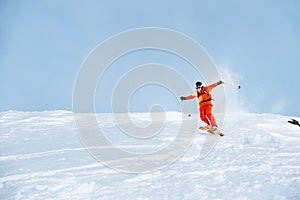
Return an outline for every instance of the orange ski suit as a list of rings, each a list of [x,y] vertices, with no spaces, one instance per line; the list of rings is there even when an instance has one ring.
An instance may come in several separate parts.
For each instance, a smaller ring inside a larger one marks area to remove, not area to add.
[[[201,88],[196,90],[193,94],[186,97],[186,100],[194,99],[194,98],[198,97],[199,107],[200,115],[200,119],[208,125],[215,126],[217,126],[217,124],[214,117],[212,113],[212,105],[213,107],[211,100],[212,102],[210,91],[220,84],[217,83],[215,83],[208,86],[201,86]]]

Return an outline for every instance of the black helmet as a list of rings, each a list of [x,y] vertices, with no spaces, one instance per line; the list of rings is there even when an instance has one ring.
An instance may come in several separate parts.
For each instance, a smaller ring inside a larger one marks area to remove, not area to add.
[[[203,84],[199,81],[195,83],[196,87],[196,88],[200,88],[202,85]]]

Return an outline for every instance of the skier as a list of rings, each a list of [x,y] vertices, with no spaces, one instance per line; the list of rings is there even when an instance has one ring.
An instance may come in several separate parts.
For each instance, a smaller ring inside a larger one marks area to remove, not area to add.
[[[209,129],[213,128],[213,130],[217,130],[218,128],[217,124],[214,117],[212,113],[212,100],[210,92],[213,89],[217,86],[224,83],[223,81],[219,81],[215,83],[208,86],[203,86],[201,82],[199,81],[195,83],[196,89],[196,91],[192,94],[186,97],[182,96],[179,98],[183,101],[184,100],[189,100],[193,99],[197,97],[198,98],[200,115],[200,119],[207,124],[205,127],[200,127],[200,129]]]

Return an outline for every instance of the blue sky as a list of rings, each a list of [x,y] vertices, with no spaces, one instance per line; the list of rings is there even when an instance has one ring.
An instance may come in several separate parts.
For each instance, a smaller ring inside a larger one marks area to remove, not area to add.
[[[29,0],[25,1],[1,0],[0,5],[0,111],[14,110],[33,111],[60,109],[72,110],[72,95],[74,83],[79,69],[84,60],[95,47],[109,37],[130,29],[145,27],[160,27],[172,29],[183,33],[191,37],[203,46],[218,67],[225,67],[238,76],[237,83],[243,86],[239,93],[239,100],[252,112],[268,112],[299,116],[300,111],[299,100],[299,92],[300,80],[298,76],[300,59],[300,2],[295,0],[283,1],[276,0],[228,1],[218,1],[214,0],[162,1],[157,0],[147,1],[127,1],[105,0],[96,1],[46,0],[37,1]],[[129,105],[139,107],[133,110],[139,111],[146,109],[147,105],[159,100],[161,104],[166,104],[168,109],[176,109],[176,99],[162,89],[158,89],[156,98],[150,95],[144,103],[141,94],[137,93],[137,100]],[[131,57],[127,59],[129,63],[138,64],[150,62],[167,62],[163,55],[153,52],[145,56]],[[98,107],[98,112],[110,112],[108,100]],[[190,79],[191,86],[197,79],[192,71],[182,70]],[[172,63],[178,71],[184,63],[177,58],[172,58]],[[109,82],[111,76],[122,75],[120,70],[116,67],[115,71],[111,70],[112,75],[107,75],[107,84],[114,84]],[[98,98],[105,98],[105,94],[101,94]],[[149,86],[149,90],[154,89]]]

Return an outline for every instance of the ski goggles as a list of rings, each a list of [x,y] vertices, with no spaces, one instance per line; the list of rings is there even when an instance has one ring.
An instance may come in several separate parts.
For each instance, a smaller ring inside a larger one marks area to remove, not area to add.
[[[201,86],[199,86],[194,89],[201,89]]]

